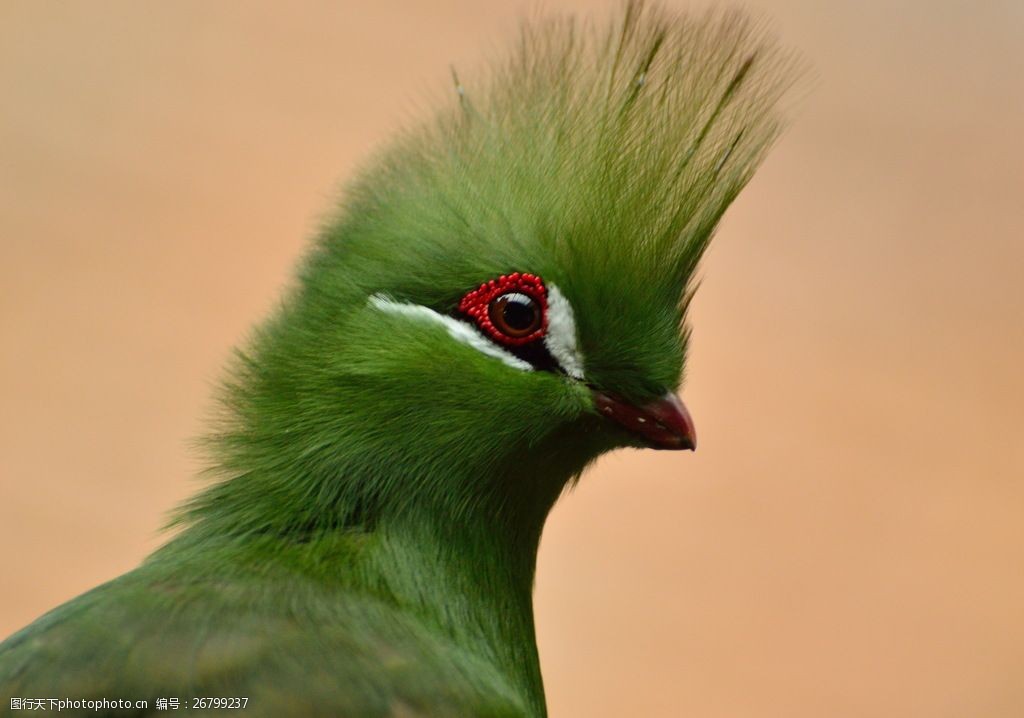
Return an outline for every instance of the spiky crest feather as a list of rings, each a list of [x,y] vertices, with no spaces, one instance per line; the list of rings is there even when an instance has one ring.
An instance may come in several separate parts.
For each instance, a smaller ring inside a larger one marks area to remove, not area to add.
[[[432,122],[407,132],[352,186],[352,209],[367,210],[422,199],[472,227],[493,230],[476,235],[477,242],[536,242],[570,264],[584,258],[605,263],[610,271],[635,272],[680,297],[723,212],[750,178],[782,126],[775,106],[789,82],[790,59],[740,13],[711,11],[693,19],[633,0],[606,31],[571,16],[524,24],[512,54],[477,80],[456,79],[456,91]]]

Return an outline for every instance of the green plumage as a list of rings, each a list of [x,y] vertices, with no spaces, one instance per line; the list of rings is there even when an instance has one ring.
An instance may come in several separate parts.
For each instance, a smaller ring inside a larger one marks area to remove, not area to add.
[[[238,354],[222,393],[223,416],[208,439],[214,481],[176,514],[177,535],[140,567],[54,610],[0,645],[0,692],[3,696],[148,699],[201,696],[248,696],[247,716],[543,716],[545,705],[535,643],[531,599],[536,553],[545,518],[559,495],[603,451],[642,442],[595,412],[592,389],[608,390],[638,405],[680,385],[686,349],[685,313],[697,263],[725,209],[745,184],[780,128],[774,108],[786,78],[784,57],[736,15],[689,18],[631,3],[603,30],[565,18],[525,26],[511,55],[477,79],[460,80],[435,119],[402,135],[358,175],[334,221],[323,229],[282,306]],[[453,338],[439,325],[380,310],[367,300],[376,294],[449,315],[468,289],[513,270],[538,274],[571,300],[586,377],[580,382],[554,371],[520,371]]]

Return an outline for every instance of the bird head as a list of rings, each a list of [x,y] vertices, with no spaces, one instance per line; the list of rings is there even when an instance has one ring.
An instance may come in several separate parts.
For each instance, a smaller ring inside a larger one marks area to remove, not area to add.
[[[228,419],[216,439],[221,465],[233,478],[205,495],[194,508],[228,503],[229,484],[250,486],[244,517],[258,492],[299,524],[361,524],[418,507],[454,518],[476,509],[492,519],[510,511],[542,516],[566,484],[600,453],[621,446],[694,449],[695,426],[677,395],[686,363],[688,309],[698,263],[726,208],[745,184],[780,127],[773,109],[780,90],[778,53],[742,19],[728,14],[690,20],[633,2],[604,30],[563,18],[525,25],[515,49],[489,71],[465,83],[454,73],[454,89],[431,120],[406,132],[371,160],[349,187],[341,209],[323,230],[283,307],[259,332],[239,361],[227,391]]]

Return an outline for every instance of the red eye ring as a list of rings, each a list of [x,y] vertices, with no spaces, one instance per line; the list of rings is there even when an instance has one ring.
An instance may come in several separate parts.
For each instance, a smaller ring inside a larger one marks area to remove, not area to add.
[[[547,292],[542,280],[536,275],[515,272],[484,283],[474,290],[467,293],[461,300],[458,308],[460,312],[472,318],[483,332],[496,341],[507,346],[521,346],[532,342],[544,336],[547,328]],[[492,317],[492,304],[501,298],[513,294],[524,295],[535,302],[539,312],[539,320],[524,334],[510,333],[496,324]]]

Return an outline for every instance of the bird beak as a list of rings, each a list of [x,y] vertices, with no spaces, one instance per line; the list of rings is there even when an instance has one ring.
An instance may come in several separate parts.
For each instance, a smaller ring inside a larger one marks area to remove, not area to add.
[[[686,407],[674,393],[669,392],[660,398],[640,406],[634,405],[613,394],[593,389],[593,398],[598,412],[648,441],[652,448],[674,450],[696,450],[696,435],[693,421]]]

